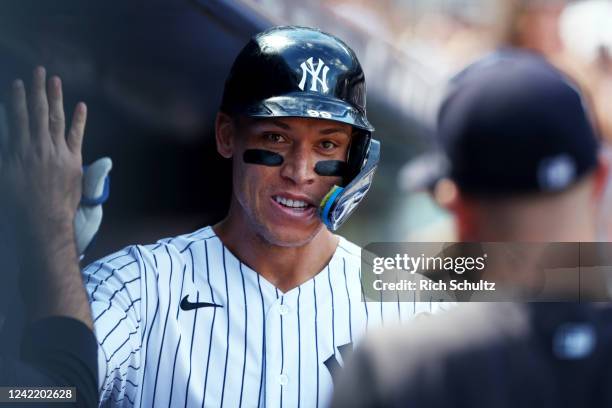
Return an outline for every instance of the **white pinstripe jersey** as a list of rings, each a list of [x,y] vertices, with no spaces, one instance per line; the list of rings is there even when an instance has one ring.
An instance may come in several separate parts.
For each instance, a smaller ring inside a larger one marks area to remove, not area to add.
[[[326,407],[331,396],[333,381],[332,373],[343,364],[343,356],[369,327],[407,319],[422,311],[430,311],[439,304],[427,302],[363,302],[360,275],[360,248],[342,238],[329,264],[313,278],[284,294],[239,260],[224,246],[210,226],[190,234],[160,241],[155,245],[129,247],[90,265],[83,272],[90,300],[99,347],[99,361],[101,406],[188,407]],[[210,302],[221,306],[182,310],[179,303],[187,296],[189,302]]]

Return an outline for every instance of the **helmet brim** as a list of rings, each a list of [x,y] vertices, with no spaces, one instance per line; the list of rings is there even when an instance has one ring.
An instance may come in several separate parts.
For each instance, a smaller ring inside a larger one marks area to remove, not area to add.
[[[274,117],[299,117],[325,119],[348,124],[360,129],[370,132],[374,132],[374,127],[370,124],[364,115],[351,105],[337,99],[323,96],[317,94],[309,95],[303,92],[282,95],[269,98],[250,106],[243,112],[246,116],[263,118]]]

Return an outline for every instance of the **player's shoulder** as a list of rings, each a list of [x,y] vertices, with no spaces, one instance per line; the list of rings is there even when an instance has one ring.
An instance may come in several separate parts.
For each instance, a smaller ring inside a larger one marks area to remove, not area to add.
[[[362,248],[358,245],[341,236],[338,236],[339,239],[338,244],[334,258],[338,260],[342,259],[341,266],[342,264],[342,268],[348,271],[354,271],[357,275],[361,268],[361,260]],[[332,266],[334,263],[332,259]]]
[[[163,255],[168,255],[174,260],[180,259],[189,255],[187,251],[194,243],[211,238],[216,236],[210,225],[192,232],[172,237],[163,238],[152,244],[137,244],[128,246],[118,251],[99,259],[87,266],[84,270],[85,274],[102,266],[106,268],[110,268],[114,269],[123,268],[133,264],[137,267],[144,263],[152,266],[156,264],[156,259]]]
[[[103,267],[113,269],[122,269],[138,262],[139,258],[136,246],[130,245],[95,261],[83,268],[83,273],[87,274]]]
[[[341,236],[337,236],[339,237],[338,249],[339,254],[359,266],[364,265],[373,265],[373,260],[376,256],[375,254],[363,248],[356,244]]]
[[[206,226],[195,231],[171,237],[163,238],[152,244],[137,246],[138,251],[141,256],[144,263],[156,269],[162,268],[163,270],[165,265],[171,268],[193,262],[194,252],[202,251],[204,247],[203,243],[212,239],[218,239],[214,231],[211,226]]]
[[[159,240],[155,243],[142,246],[142,250],[156,254],[164,252],[170,253],[173,255],[181,255],[186,253],[196,243],[216,237],[215,233],[211,226],[206,226],[195,231],[176,236],[163,238]]]
[[[362,248],[358,245],[341,236],[337,235],[338,239],[339,239],[338,244],[337,251],[344,256],[353,259],[360,259],[362,250]]]

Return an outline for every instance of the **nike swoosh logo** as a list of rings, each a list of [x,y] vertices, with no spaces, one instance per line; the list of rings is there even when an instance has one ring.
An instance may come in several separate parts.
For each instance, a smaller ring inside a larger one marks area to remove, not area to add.
[[[222,305],[214,304],[216,303],[202,302],[197,302],[193,303],[188,301],[188,296],[190,295],[186,295],[182,300],[180,304],[180,308],[185,311],[187,311],[199,308],[208,307],[223,307]]]

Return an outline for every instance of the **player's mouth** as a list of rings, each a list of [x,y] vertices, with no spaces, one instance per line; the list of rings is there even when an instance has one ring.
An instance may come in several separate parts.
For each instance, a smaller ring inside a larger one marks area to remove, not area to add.
[[[309,218],[315,214],[317,207],[306,197],[290,195],[272,195],[272,201],[277,208],[281,210],[285,214],[295,218]]]

